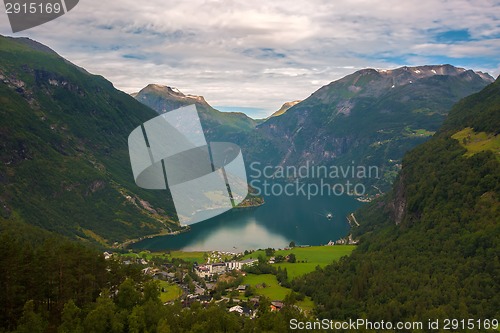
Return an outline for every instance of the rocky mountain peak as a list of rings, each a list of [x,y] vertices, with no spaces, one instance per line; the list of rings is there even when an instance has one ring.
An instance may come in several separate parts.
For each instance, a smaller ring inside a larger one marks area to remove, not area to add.
[[[192,104],[201,105],[205,107],[210,107],[203,96],[192,95],[183,93],[178,89],[174,87],[156,84],[149,84],[144,88],[137,92],[130,95],[161,113],[166,112],[184,106]]]
[[[148,93],[153,93],[171,97],[189,100],[193,100],[195,102],[202,102],[206,103],[206,102],[203,96],[199,96],[190,94],[184,94],[178,89],[174,87],[164,85],[154,84],[149,84],[138,93],[136,95]]]
[[[344,100],[348,100],[354,97],[378,97],[390,91],[395,88],[402,87],[411,84],[420,83],[424,81],[435,77],[436,79],[455,78],[469,82],[473,81],[482,84],[489,84],[495,80],[488,74],[481,72],[477,72],[454,66],[447,64],[442,65],[428,65],[411,67],[405,66],[394,69],[377,69],[369,68],[359,70],[341,79],[334,81],[315,92],[310,98],[317,99],[324,103],[332,103],[340,99]]]
[[[407,66],[400,67],[393,70],[387,69],[377,69],[376,71],[383,76],[388,76],[393,77],[404,76],[411,77],[417,79],[425,78],[437,75],[441,75],[456,76],[461,75],[465,73],[475,74],[479,76],[483,79],[487,81],[493,82],[494,78],[487,74],[480,72],[475,72],[471,70],[466,70],[465,68],[457,67],[447,64],[441,65],[428,65],[411,67]]]
[[[282,105],[280,109],[274,112],[269,118],[279,116],[283,114],[289,109],[302,101],[303,100],[296,100],[294,101],[286,102]]]

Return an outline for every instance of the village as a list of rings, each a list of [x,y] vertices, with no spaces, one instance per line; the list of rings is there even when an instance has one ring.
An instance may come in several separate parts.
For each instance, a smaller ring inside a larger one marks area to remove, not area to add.
[[[202,306],[212,302],[226,302],[228,312],[234,312],[241,316],[254,317],[260,304],[261,297],[253,293],[250,286],[246,284],[241,284],[242,278],[247,274],[244,270],[257,264],[260,259],[239,259],[245,254],[220,251],[212,251],[206,259],[206,263],[200,264],[196,261],[192,262],[174,258],[169,262],[153,256],[148,259],[131,253],[127,255],[107,252],[103,252],[105,260],[120,260],[123,264],[140,266],[142,273],[149,276],[158,281],[162,294],[169,294],[169,297],[161,297],[165,304],[172,304],[177,301],[181,302],[182,306],[187,307],[198,301]],[[283,302],[279,300],[270,300],[269,307],[271,311],[279,311],[283,306]],[[274,256],[268,263],[274,263]],[[223,259],[231,257],[231,260],[224,261]],[[172,294],[172,290],[177,291]]]
[[[292,290],[290,281],[296,277],[301,276],[350,254],[358,242],[350,236],[318,246],[297,245],[292,241],[289,246],[282,249],[268,248],[237,253],[229,251],[169,251],[159,252],[124,250],[103,253],[105,260],[117,260],[140,274],[157,281],[160,291],[160,298],[163,304],[179,304],[184,307],[191,307],[196,303],[206,307],[209,303],[220,304],[229,312],[242,316],[253,318],[259,311],[279,311],[288,304],[302,311],[311,312],[314,306],[313,301],[305,295]]]

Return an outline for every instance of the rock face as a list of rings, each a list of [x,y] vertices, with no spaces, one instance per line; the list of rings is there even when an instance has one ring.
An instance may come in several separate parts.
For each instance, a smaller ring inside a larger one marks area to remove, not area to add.
[[[389,203],[389,208],[392,214],[392,218],[396,225],[398,225],[402,223],[404,219],[406,213],[406,209],[407,203],[405,191],[405,178],[402,174],[393,188],[393,194],[394,194],[392,199]]]
[[[209,108],[209,105],[202,96],[186,95],[181,92],[177,88],[155,84],[150,84],[138,92],[130,95],[142,103],[148,106],[157,112],[161,114],[187,105],[196,104],[204,108]]]
[[[272,117],[256,127],[262,137],[274,138],[274,144],[280,152],[270,162],[282,165],[317,165],[348,164],[354,161],[358,164],[380,166],[385,179],[380,180],[382,185],[390,183],[399,169],[404,152],[428,139],[441,125],[450,107],[460,99],[483,88],[494,80],[489,75],[448,65],[437,66],[403,67],[392,70],[363,69],[320,88],[308,98],[292,107],[279,117]]]

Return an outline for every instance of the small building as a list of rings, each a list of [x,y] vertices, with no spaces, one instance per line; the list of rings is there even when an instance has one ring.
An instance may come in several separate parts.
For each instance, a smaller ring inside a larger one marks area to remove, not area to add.
[[[203,295],[205,293],[205,289],[201,287],[197,284],[195,284],[195,289],[194,294],[197,295]]]
[[[253,266],[257,261],[258,263],[258,259],[245,259],[247,260],[237,261],[233,261],[227,262],[225,263],[227,268],[227,270],[231,271],[232,270],[240,270],[245,266]]]
[[[226,263],[221,262],[219,263],[215,263],[202,265],[194,266],[194,270],[197,275],[202,278],[210,277],[214,275],[215,274],[221,274],[226,272]]]
[[[167,280],[168,278],[168,273],[163,271],[159,271],[161,272],[157,272],[153,274],[153,279],[160,280]]]
[[[236,312],[240,314],[244,313],[243,312],[243,310],[242,306],[238,305],[234,306],[229,309],[229,312]]]
[[[271,304],[271,311],[280,311],[283,307],[283,302],[281,301],[272,301]]]
[[[240,285],[237,287],[237,291],[241,292],[245,292],[248,287],[248,285]]]
[[[212,264],[209,266],[211,275],[212,274],[220,274],[226,272],[226,264],[223,262],[219,262],[221,263],[216,263]]]
[[[231,271],[233,270],[237,270],[241,269],[239,262],[235,261],[225,262],[227,269],[227,270]]]
[[[248,317],[254,317],[253,313],[252,315],[252,311],[251,309],[246,307],[242,307],[243,312],[243,316],[244,315]]]
[[[199,295],[198,298],[199,301],[203,304],[209,303],[212,299],[212,297],[208,295]]]
[[[229,310],[229,312],[235,312],[239,314],[240,315],[251,316],[252,314],[252,310],[246,307],[243,307],[239,305],[238,305],[231,307]]]
[[[247,259],[239,262],[241,266],[240,265],[240,269],[244,267],[245,266],[251,266],[255,265],[258,261],[258,259]]]
[[[250,297],[248,301],[252,303],[255,306],[253,307],[257,307],[259,305],[260,301],[259,297]]]
[[[194,269],[195,273],[200,277],[203,278],[210,277],[211,275],[209,265],[202,265],[200,266],[196,266]]]

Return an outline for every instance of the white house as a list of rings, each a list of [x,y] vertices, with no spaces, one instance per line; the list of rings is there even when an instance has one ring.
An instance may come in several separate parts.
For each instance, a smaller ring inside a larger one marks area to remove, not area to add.
[[[247,260],[239,261],[238,262],[236,261],[226,262],[225,265],[226,263],[227,270],[241,270],[245,265],[249,266],[253,266],[257,261],[258,263],[258,259],[245,259]]]

